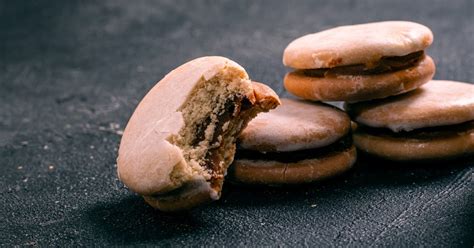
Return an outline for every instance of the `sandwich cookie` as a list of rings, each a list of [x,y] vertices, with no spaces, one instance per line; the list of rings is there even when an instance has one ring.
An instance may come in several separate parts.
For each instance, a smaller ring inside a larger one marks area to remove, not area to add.
[[[265,85],[250,81],[246,71],[238,64],[224,57],[203,57],[191,61],[175,69],[168,74],[149,91],[136,108],[125,129],[121,140],[117,162],[119,179],[133,191],[143,196],[150,205],[163,211],[175,211],[184,210],[219,198],[226,171],[233,159],[236,147],[235,142],[241,131],[257,113],[271,109],[280,104],[279,99],[275,92]]]
[[[390,160],[425,160],[450,158],[474,154],[474,85],[460,82],[432,80],[418,89],[409,93],[384,99],[345,105],[346,110],[358,125],[353,136],[355,145],[361,150],[370,154]]]
[[[342,111],[332,106],[320,103],[311,103],[287,99],[282,99],[282,105],[270,112],[261,114],[251,121],[239,137],[237,153],[233,163],[229,169],[229,178],[233,181],[249,184],[266,184],[271,185],[304,183],[316,181],[339,174],[351,168],[356,159],[356,150],[352,144],[350,132],[351,122],[348,116]]]
[[[435,72],[435,65],[433,60],[423,52],[433,42],[433,35],[429,28],[417,23],[402,21],[381,22],[347,26],[343,26],[304,36],[295,40],[288,45],[283,54],[283,64],[296,70],[286,74],[284,81],[285,88],[291,93],[299,97],[310,100],[327,101],[343,101],[354,102],[382,98],[407,92],[417,88],[431,79]]]

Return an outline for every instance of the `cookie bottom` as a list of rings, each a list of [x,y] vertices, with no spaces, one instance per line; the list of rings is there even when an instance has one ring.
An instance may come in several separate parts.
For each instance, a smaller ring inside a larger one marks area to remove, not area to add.
[[[375,156],[390,160],[402,161],[445,159],[455,158],[462,156],[474,154],[474,126],[472,123],[461,130],[453,131],[456,127],[449,128],[449,126],[445,127],[440,131],[436,131],[432,128],[433,136],[426,132],[420,134],[415,132],[411,135],[409,131],[403,135],[398,134],[388,135],[385,133],[370,132],[370,130],[359,129],[354,132],[353,137],[353,141],[356,147],[362,151]]]
[[[168,193],[159,195],[151,196],[143,196],[144,200],[153,207],[165,212],[175,212],[184,211],[201,204],[210,202],[210,200],[217,200],[219,197],[218,193],[215,192],[206,181],[200,180],[192,181],[187,183],[181,187]]]
[[[238,159],[234,161],[228,172],[228,177],[233,181],[248,184],[266,184],[271,185],[294,184],[314,182],[335,176],[351,168],[357,159],[356,150],[354,146],[350,146],[347,150],[334,152],[324,155],[320,155],[310,159],[306,159],[294,162],[284,162],[265,160]]]
[[[432,78],[435,72],[435,65],[433,61],[429,56],[425,56],[419,63],[406,69],[378,74],[366,75],[336,75],[325,77],[315,77],[307,76],[297,71],[286,74],[284,81],[284,87],[291,93],[306,100],[329,101],[340,101],[355,102],[383,98],[404,93],[415,89],[427,82]]]

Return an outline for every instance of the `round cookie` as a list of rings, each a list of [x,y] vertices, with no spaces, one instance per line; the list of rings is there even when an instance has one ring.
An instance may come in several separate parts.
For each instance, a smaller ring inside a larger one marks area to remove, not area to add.
[[[417,160],[451,158],[466,155],[474,154],[474,85],[460,82],[433,80],[414,91],[406,94],[384,99],[345,105],[345,107],[349,114],[359,126],[353,134],[354,143],[358,148],[370,154],[392,160]]]
[[[435,64],[429,56],[425,55],[424,50],[433,42],[433,35],[427,27],[417,23],[400,21],[391,21],[339,27],[301,37],[291,42],[285,50],[283,56],[283,63],[296,70],[285,75],[284,86],[289,92],[299,97],[310,100],[355,102],[387,97],[392,95],[396,95],[410,91],[429,81],[435,73]]]
[[[282,99],[282,105],[267,113],[262,113],[252,120],[240,135],[238,142],[239,146],[233,163],[229,170],[229,177],[234,181],[251,184],[291,184],[311,182],[319,180],[339,174],[351,168],[356,158],[356,152],[351,140],[350,131],[351,123],[349,117],[342,111],[332,106],[320,103],[311,103],[288,99]]]
[[[279,105],[279,99],[270,88],[262,84],[250,81],[246,72],[240,65],[226,58],[214,56],[198,58],[182,65],[169,73],[149,91],[136,108],[125,129],[121,141],[117,161],[117,170],[120,180],[133,191],[143,196],[150,205],[164,211],[178,211],[187,209],[219,198],[225,173],[234,156],[235,150],[235,141],[239,133],[258,112],[267,111]]]

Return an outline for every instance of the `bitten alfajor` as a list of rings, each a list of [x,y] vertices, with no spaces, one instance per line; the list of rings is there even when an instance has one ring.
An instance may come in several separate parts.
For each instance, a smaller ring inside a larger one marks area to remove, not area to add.
[[[277,185],[282,184],[293,184],[311,182],[337,175],[351,168],[357,158],[355,148],[352,144],[350,132],[351,122],[348,116],[342,111],[332,106],[320,103],[311,103],[287,99],[282,99],[282,105],[267,113],[260,114],[254,119],[249,124],[239,137],[235,160],[229,169],[229,178],[240,183]]]
[[[343,26],[304,36],[295,40],[288,45],[283,54],[283,64],[296,70],[286,74],[284,81],[284,87],[291,93],[299,97],[310,100],[331,101],[343,101],[354,102],[382,98],[407,92],[417,88],[431,79],[435,72],[435,65],[433,60],[423,52],[433,42],[433,35],[429,28],[417,23],[402,21],[389,21],[347,26]]]
[[[257,113],[271,109],[279,105],[278,96],[268,87],[262,84],[251,82],[245,70],[235,62],[223,57],[203,57],[191,61],[173,70],[151,89],[136,108],[125,129],[120,145],[117,162],[119,178],[133,191],[144,196],[145,200],[154,207],[164,211],[174,211],[183,210],[219,198],[226,171],[233,159],[235,151],[235,141],[240,132]]]
[[[403,95],[395,96],[383,99],[346,105],[346,109],[358,126],[353,135],[355,145],[361,150],[376,156],[392,160],[417,160],[450,158],[474,154],[474,85],[465,83],[449,81],[432,80],[418,89]]]

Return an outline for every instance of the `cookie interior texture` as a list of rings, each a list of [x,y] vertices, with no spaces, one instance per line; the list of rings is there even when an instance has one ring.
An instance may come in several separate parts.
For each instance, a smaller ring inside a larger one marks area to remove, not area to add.
[[[232,161],[235,150],[235,141],[236,137],[249,120],[257,114],[258,110],[252,108],[252,104],[247,97],[248,93],[243,89],[241,80],[247,80],[233,75],[232,71],[223,71],[208,80],[202,80],[195,87],[187,100],[178,111],[182,112],[185,125],[180,131],[178,135],[171,136],[169,141],[182,149],[184,158],[195,174],[196,173],[202,175],[206,180],[210,182],[213,189],[219,191],[222,186],[224,174],[228,166]]]

